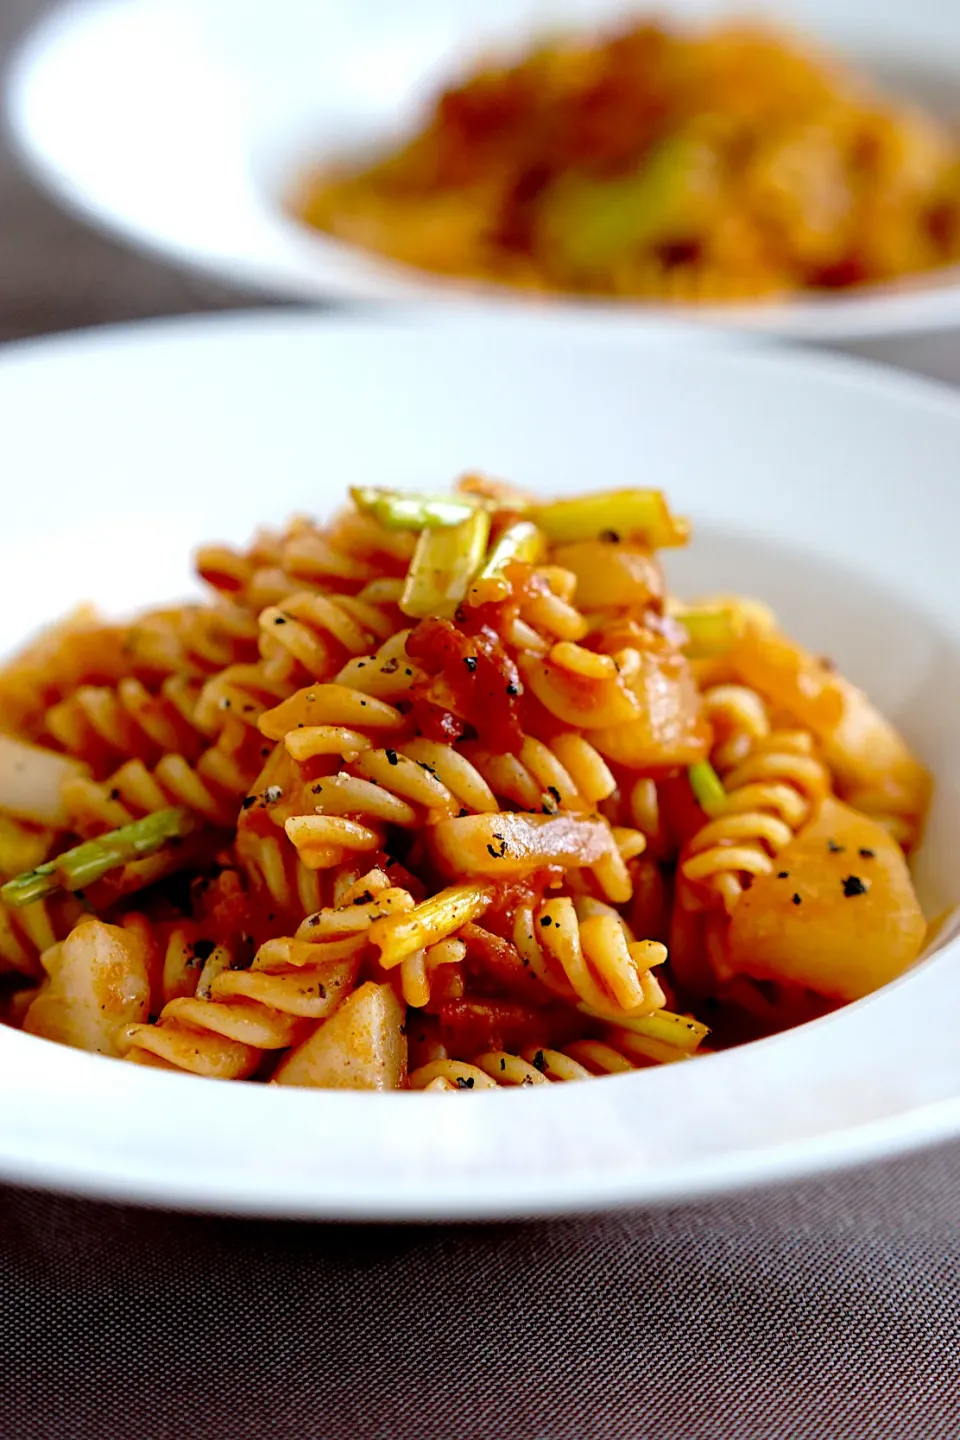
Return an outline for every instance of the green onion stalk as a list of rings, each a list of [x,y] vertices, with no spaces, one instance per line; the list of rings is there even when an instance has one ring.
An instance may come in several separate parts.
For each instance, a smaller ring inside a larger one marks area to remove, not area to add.
[[[688,775],[692,791],[699,805],[709,815],[719,813],[724,807],[727,797],[722,781],[709,761],[702,761],[689,766]]]
[[[433,617],[450,618],[465,597],[472,578],[484,561],[490,528],[490,515],[486,510],[476,509],[462,523],[451,528],[422,529],[406,579],[400,605],[402,613],[415,620]]]
[[[189,835],[196,827],[197,821],[189,812],[175,807],[153,813],[139,820],[81,844],[45,863],[10,880],[0,888],[0,901],[9,906],[18,908],[42,899],[61,889],[75,892],[92,884],[108,873],[130,862],[153,854],[168,844]]]
[[[353,487],[350,492],[359,511],[374,516],[386,529],[418,531],[426,529],[445,529],[464,524],[478,509],[485,508],[479,499],[422,494],[369,487]]]

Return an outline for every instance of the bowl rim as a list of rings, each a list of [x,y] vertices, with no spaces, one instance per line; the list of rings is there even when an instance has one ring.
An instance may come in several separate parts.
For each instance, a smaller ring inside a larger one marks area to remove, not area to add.
[[[762,1146],[729,1150],[707,1159],[651,1168],[636,1149],[624,1163],[591,1148],[589,1094],[612,1087],[620,1096],[642,1083],[653,1101],[683,1098],[684,1077],[709,1067],[720,1099],[751,1083],[774,1046],[780,1056],[801,1037],[807,1054],[831,1028],[855,1023],[867,1031],[930,1001],[931,977],[947,973],[928,964],[865,1000],[794,1032],[700,1060],[696,1066],[667,1067],[596,1087],[541,1087],[512,1098],[499,1091],[470,1098],[493,1140],[506,1115],[527,1107],[531,1136],[561,1110],[583,1135],[583,1162],[558,1177],[537,1167],[484,1184],[457,1157],[462,1125],[439,1125],[436,1133],[453,1151],[446,1183],[432,1175],[426,1191],[419,1175],[406,1173],[395,1146],[415,1107],[438,1103],[405,1095],[316,1094],[240,1086],[125,1067],[122,1125],[115,1114],[117,1068],[111,1062],[12,1031],[0,1031],[0,1074],[18,1098],[19,1110],[0,1119],[0,1175],[10,1181],[150,1204],[216,1211],[323,1218],[455,1220],[543,1215],[684,1201],[888,1156],[960,1133],[960,1065],[948,1094],[915,1105],[904,1092],[891,1111]],[[144,354],[171,368],[188,352],[216,355],[269,345],[315,344],[333,359],[345,346],[407,345],[411,337],[437,332],[443,345],[460,333],[469,344],[479,331],[520,335],[534,348],[561,343],[633,355],[650,365],[670,341],[677,363],[699,366],[707,359],[785,383],[815,377],[819,392],[867,394],[872,402],[947,418],[960,440],[960,396],[945,386],[848,358],[740,342],[689,347],[669,328],[642,336],[598,326],[544,326],[540,319],[475,315],[421,317],[415,328],[393,318],[346,320],[303,311],[268,310],[157,320],[18,341],[0,350],[0,398],[12,375],[39,386],[55,370],[60,383],[94,354],[128,372]],[[318,1143],[355,1122],[394,1159],[393,1188],[385,1192],[374,1174],[331,1177],[325,1188],[311,1190],[310,1173],[292,1181],[276,1175],[271,1121],[283,1113],[287,1131],[314,1133]],[[185,1112],[200,1117],[211,1153],[205,1160],[175,1122]],[[250,1164],[249,1135],[265,1148],[262,1163]],[[171,1081],[181,1087],[185,1106],[172,1105]]]

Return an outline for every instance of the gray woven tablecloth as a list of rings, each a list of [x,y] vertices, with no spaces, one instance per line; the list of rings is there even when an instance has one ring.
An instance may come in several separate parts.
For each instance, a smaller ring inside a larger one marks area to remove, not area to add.
[[[960,1436],[960,1145],[787,1189],[655,1212],[540,1224],[460,1228],[320,1227],[166,1215],[0,1188],[0,1440],[506,1440],[824,1440],[828,1437],[947,1440]],[[0,150],[0,339],[106,321],[240,305],[244,298],[142,260],[72,224],[37,195]],[[960,343],[945,336],[900,353],[915,367],[960,380]],[[0,0],[0,56],[41,5],[37,0]]]

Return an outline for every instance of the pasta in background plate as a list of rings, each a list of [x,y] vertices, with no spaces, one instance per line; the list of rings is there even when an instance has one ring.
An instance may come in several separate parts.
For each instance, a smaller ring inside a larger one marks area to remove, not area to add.
[[[926,772],[862,693],[783,634],[762,602],[730,595],[693,603],[669,595],[657,551],[687,543],[690,528],[655,490],[625,490],[546,502],[473,475],[445,496],[360,488],[328,526],[300,517],[242,550],[208,545],[196,560],[212,598],[110,624],[83,610],[37,640],[0,673],[0,949],[7,1022],[43,1038],[163,1070],[322,1088],[464,1090],[564,1082],[673,1062],[801,1022],[869,993],[914,963],[927,931],[904,858],[918,841],[931,788]]]
[[[637,21],[605,38],[577,37],[546,42],[516,61],[489,62],[456,81],[437,98],[422,128],[404,145],[365,164],[321,167],[301,185],[290,206],[306,223],[340,239],[421,269],[529,288],[683,303],[734,302],[881,283],[953,263],[960,259],[960,143],[949,128],[904,102],[892,101],[810,45],[759,26],[730,22],[690,31]]]

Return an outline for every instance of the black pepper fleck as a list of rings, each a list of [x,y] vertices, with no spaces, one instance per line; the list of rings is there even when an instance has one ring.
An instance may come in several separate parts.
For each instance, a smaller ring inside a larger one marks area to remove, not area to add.
[[[867,893],[868,887],[859,877],[853,875],[846,877],[843,881],[843,893],[846,898],[852,898]]]
[[[798,893],[794,893],[792,897],[792,902],[795,906],[799,906],[802,902],[801,897]]]
[[[599,537],[601,541],[615,544],[620,543],[620,537],[619,533],[612,529],[608,529],[601,532]]]
[[[389,764],[392,766],[397,766],[399,758],[397,752],[391,749],[386,749],[385,754]]]
[[[543,1050],[539,1049],[536,1053],[533,1058],[532,1064],[540,1073],[544,1073],[546,1069],[546,1062]]]
[[[785,871],[780,871],[782,872],[777,872],[777,876],[776,878],[780,879],[789,878],[789,872]]]
[[[519,694],[518,686],[510,682],[505,688],[506,694],[510,696],[515,696]]]
[[[456,1079],[456,1084],[459,1089],[470,1089],[474,1088],[474,1080],[471,1076],[467,1078],[459,1076]]]
[[[472,673],[476,671],[477,661],[476,657],[469,656],[463,658],[463,663],[469,672]]]
[[[548,927],[552,924],[552,920],[549,915],[545,915],[540,918],[539,922],[542,927]]]
[[[249,795],[243,799],[241,807],[244,811],[250,808],[256,803],[256,795]]]
[[[837,844],[834,840],[830,839],[827,843],[828,850],[834,854],[839,854],[844,853],[845,849],[844,845]]]
[[[858,852],[861,858],[867,859],[871,859],[875,858],[875,852],[869,848],[860,848]]]

